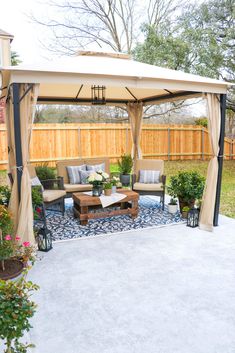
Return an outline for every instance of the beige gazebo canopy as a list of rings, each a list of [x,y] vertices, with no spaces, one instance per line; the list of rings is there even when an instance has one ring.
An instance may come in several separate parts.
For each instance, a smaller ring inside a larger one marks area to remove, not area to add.
[[[133,158],[141,158],[140,139],[143,105],[158,104],[169,101],[198,97],[203,95],[207,97],[208,105],[209,132],[213,155],[208,170],[208,176],[203,201],[200,224],[201,228],[211,230],[213,225],[218,225],[218,218],[221,183],[226,91],[229,84],[225,82],[182,72],[163,68],[134,61],[127,54],[80,51],[77,56],[64,58],[56,61],[33,67],[21,65],[17,66],[0,68],[2,79],[2,95],[7,101],[7,114],[9,157],[9,169],[15,175],[13,187],[12,207],[18,229],[26,239],[32,237],[32,221],[30,180],[26,166],[29,161],[29,147],[35,104],[92,104],[92,87],[103,87],[105,91],[105,103],[109,105],[126,105],[129,113],[133,140]],[[25,221],[26,217],[28,221],[26,226]]]

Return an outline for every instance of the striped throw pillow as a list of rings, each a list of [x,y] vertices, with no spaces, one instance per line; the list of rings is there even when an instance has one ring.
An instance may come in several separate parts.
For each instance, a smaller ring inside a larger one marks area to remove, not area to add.
[[[140,183],[151,184],[155,184],[159,183],[160,175],[160,171],[152,170],[140,170],[140,174],[139,181]]]
[[[86,170],[86,165],[84,164],[85,165],[75,166],[66,166],[69,178],[70,184],[81,184],[80,171],[85,170]]]

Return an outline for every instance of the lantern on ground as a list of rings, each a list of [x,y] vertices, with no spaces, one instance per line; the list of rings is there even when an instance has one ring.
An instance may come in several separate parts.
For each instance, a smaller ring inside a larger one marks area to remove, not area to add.
[[[52,240],[51,231],[44,227],[42,228],[40,228],[37,234],[38,250],[41,251],[47,252],[52,249]]]
[[[187,220],[187,226],[191,227],[193,228],[198,226],[199,222],[199,210],[195,208],[193,208],[188,211]]]

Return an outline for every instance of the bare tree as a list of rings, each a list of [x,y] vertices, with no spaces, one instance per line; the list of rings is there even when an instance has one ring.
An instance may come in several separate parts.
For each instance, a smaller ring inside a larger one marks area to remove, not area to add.
[[[95,44],[100,47],[106,47],[115,51],[130,53],[133,46],[135,33],[134,27],[137,23],[137,0],[80,0],[72,1],[68,0],[63,2],[55,1],[48,4],[54,11],[53,19],[43,21],[31,13],[31,19],[37,23],[46,26],[51,29],[54,40],[50,42],[50,49],[63,54],[72,54],[79,48],[86,47],[91,44]]]

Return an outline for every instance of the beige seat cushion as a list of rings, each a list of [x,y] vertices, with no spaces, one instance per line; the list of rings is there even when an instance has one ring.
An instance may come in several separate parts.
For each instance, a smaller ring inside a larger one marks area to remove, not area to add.
[[[92,185],[90,184],[64,184],[65,191],[68,192],[77,192],[88,191],[92,190]]]
[[[55,200],[60,198],[66,196],[66,194],[65,190],[44,190],[43,193],[43,201],[46,202],[50,202],[55,201]]]
[[[163,190],[163,184],[161,183],[154,184],[154,183],[149,184],[147,183],[142,183],[136,182],[135,184],[134,182],[133,188],[134,190],[139,191],[159,191]]]

